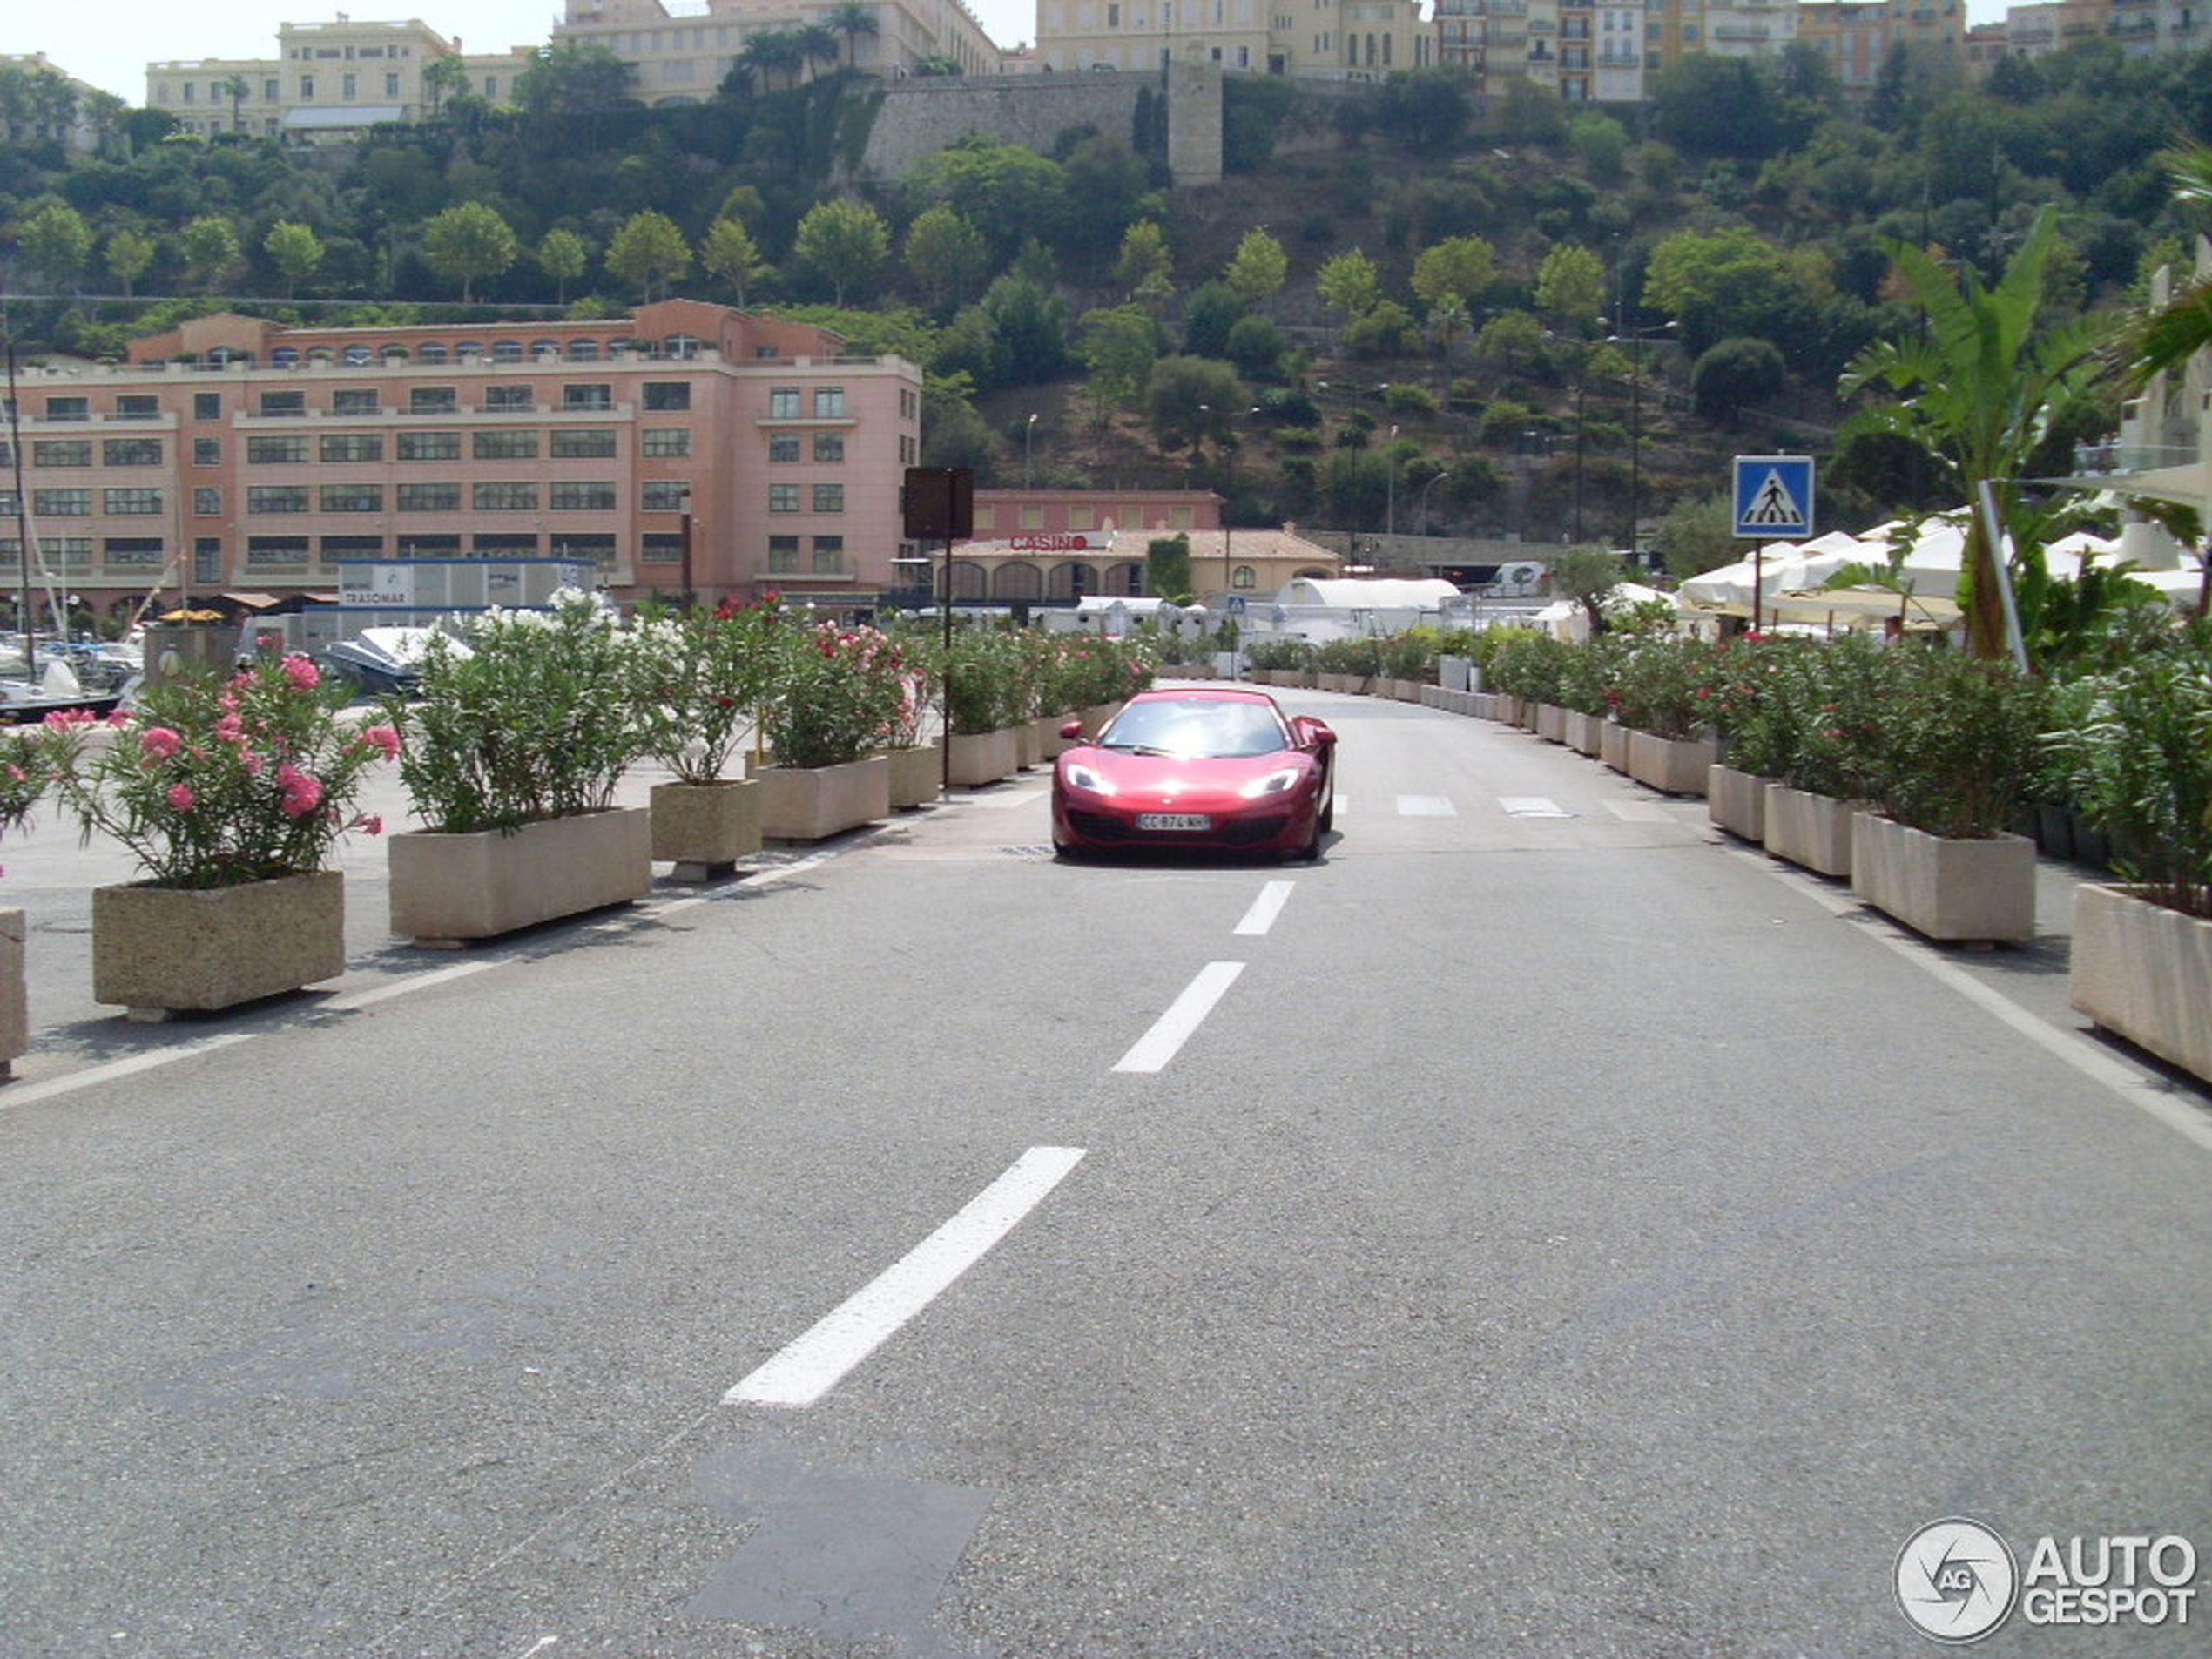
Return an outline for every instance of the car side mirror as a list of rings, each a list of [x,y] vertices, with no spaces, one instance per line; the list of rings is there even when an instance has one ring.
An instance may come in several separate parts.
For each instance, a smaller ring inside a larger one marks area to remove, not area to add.
[[[1337,740],[1335,732],[1325,723],[1310,717],[1300,717],[1298,722],[1301,739],[1305,745],[1315,747],[1332,747]]]
[[[1064,740],[1082,741],[1086,736],[1082,718],[1071,718],[1063,722],[1059,728],[1059,737]]]

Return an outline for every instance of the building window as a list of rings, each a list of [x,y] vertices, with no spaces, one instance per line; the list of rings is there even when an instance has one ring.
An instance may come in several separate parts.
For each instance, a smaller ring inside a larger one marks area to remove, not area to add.
[[[381,462],[383,455],[383,439],[380,434],[361,434],[357,435],[323,435],[320,441],[320,459],[326,463],[353,463]]]
[[[399,73],[388,71],[384,76],[384,95],[388,99],[398,99],[401,96],[401,77]]]
[[[646,511],[683,511],[687,509],[691,488],[687,481],[670,480],[645,481],[641,487],[640,509]],[[795,502],[790,510],[796,510]]]
[[[613,458],[617,453],[616,432],[609,428],[565,428],[553,430],[550,435],[550,454],[554,458],[574,459],[587,458],[597,459]]]
[[[106,439],[102,443],[103,465],[112,468],[161,465],[163,461],[163,444],[159,439]]]
[[[222,492],[219,488],[206,487],[194,487],[192,493],[192,514],[197,516],[219,516],[222,512]]]
[[[247,491],[247,512],[253,515],[304,513],[309,510],[309,490],[306,485],[287,485],[283,486],[249,486]]]
[[[562,408],[570,410],[605,410],[613,408],[610,385],[604,383],[569,384],[563,387]]]
[[[1070,505],[1068,509],[1068,529],[1072,531],[1087,531],[1096,528],[1096,509],[1089,505]]]
[[[429,342],[421,346],[416,354],[416,361],[423,366],[443,366],[448,361],[449,354],[448,347],[442,342]]]
[[[382,557],[385,549],[383,537],[377,535],[335,535],[320,537],[319,548],[320,562],[331,566],[342,558]]]
[[[641,538],[640,559],[643,563],[677,563],[682,559],[684,536],[679,533],[660,532],[647,532]]]
[[[267,391],[260,395],[260,414],[265,418],[300,418],[307,415],[306,395],[303,391]]]
[[[683,381],[646,381],[644,387],[644,407],[646,410],[660,412],[687,411],[691,408],[690,382]]]
[[[767,570],[775,574],[795,574],[799,572],[799,536],[786,535],[774,535],[768,537]]]
[[[246,462],[251,465],[301,463],[309,460],[309,439],[305,435],[249,435],[246,444]]]
[[[34,512],[42,518],[65,517],[88,517],[91,516],[91,491],[88,489],[35,489],[31,491]]]
[[[769,393],[768,415],[772,419],[797,419],[800,414],[800,390],[794,387],[772,388]],[[50,419],[54,418],[51,413],[51,399],[50,401]]]
[[[846,413],[844,388],[840,387],[819,387],[813,389],[813,400],[814,418],[843,418]]]
[[[490,354],[494,362],[505,364],[518,363],[523,361],[524,354],[521,342],[514,340],[501,340],[494,342]]]
[[[139,421],[158,419],[160,413],[158,397],[146,395],[125,395],[118,396],[115,406],[115,418],[119,421]]]
[[[1236,590],[1248,590],[1257,587],[1257,573],[1253,566],[1238,564],[1234,568],[1231,577],[1231,587]]]
[[[164,510],[163,492],[158,489],[111,489],[104,491],[103,511],[111,516],[158,516]]]
[[[249,536],[246,545],[246,563],[248,567],[304,565],[309,560],[310,539],[305,536]]]
[[[846,458],[844,433],[823,432],[813,435],[813,458],[816,463],[842,463]]]
[[[828,514],[843,513],[845,488],[841,483],[816,483],[812,486],[813,510],[817,513]]]
[[[411,389],[409,396],[409,413],[415,415],[450,414],[457,411],[458,404],[455,388],[450,386],[415,388]]]
[[[539,499],[538,489],[534,482],[479,482],[471,487],[474,509],[480,511],[504,511],[536,510]]]
[[[400,512],[457,512],[462,505],[461,485],[457,482],[403,483],[396,485],[396,508]]]
[[[590,561],[601,568],[611,567],[617,556],[616,536],[610,533],[556,532],[551,538],[550,551],[553,557]]]
[[[324,513],[380,512],[383,510],[383,492],[381,487],[374,484],[345,483],[341,484],[326,484],[320,487],[320,508]]]
[[[581,510],[613,511],[617,506],[617,487],[612,482],[586,481],[556,481],[550,485],[550,505],[555,510]]]
[[[768,510],[772,513],[797,513],[799,509],[799,487],[794,483],[777,483],[768,486]]]
[[[642,433],[642,455],[648,458],[686,458],[691,454],[691,432],[690,428],[648,428]]]
[[[487,410],[526,411],[535,408],[534,388],[525,385],[489,386],[485,389],[484,407]],[[520,347],[513,342],[502,342],[512,346],[519,354]]]
[[[769,459],[772,463],[798,463],[801,459],[801,447],[799,435],[792,433],[776,433],[771,435],[769,440]]]
[[[82,396],[50,396],[45,401],[45,419],[51,422],[84,422],[90,420],[89,399]]]
[[[203,584],[211,584],[222,581],[223,543],[221,537],[199,537],[193,541],[194,581]]]
[[[397,554],[401,558],[436,558],[457,556],[461,550],[461,540],[458,535],[441,533],[403,533],[397,537]]]
[[[344,388],[334,391],[331,407],[334,414],[371,415],[380,412],[379,394],[374,388]]]
[[[458,461],[461,457],[461,434],[450,431],[398,433],[396,442],[396,459],[404,462]]]
[[[148,566],[158,564],[163,559],[165,543],[159,536],[106,537],[102,543],[102,561],[110,565],[128,565]]]
[[[536,430],[477,431],[473,435],[473,455],[475,460],[504,460],[536,459],[539,454],[539,436]]]
[[[31,455],[33,465],[43,468],[88,468],[92,465],[92,445],[91,440],[35,440],[31,443]]]
[[[812,560],[812,573],[817,575],[834,575],[845,573],[844,538],[841,535],[816,536],[813,540]]]

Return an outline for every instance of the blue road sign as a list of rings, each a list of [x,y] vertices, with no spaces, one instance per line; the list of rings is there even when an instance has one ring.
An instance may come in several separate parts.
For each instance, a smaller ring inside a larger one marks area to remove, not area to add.
[[[1734,458],[1734,536],[1764,541],[1803,540],[1812,535],[1814,465],[1812,457],[1799,455],[1739,455]]]

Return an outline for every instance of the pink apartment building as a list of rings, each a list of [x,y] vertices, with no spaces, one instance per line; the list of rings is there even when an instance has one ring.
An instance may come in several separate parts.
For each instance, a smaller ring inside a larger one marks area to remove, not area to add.
[[[124,366],[26,371],[18,382],[24,475],[41,551],[55,582],[106,615],[134,609],[148,591],[329,593],[341,560],[540,556],[589,560],[618,598],[690,587],[709,599],[773,590],[844,610],[870,610],[902,582],[899,483],[920,450],[921,370],[900,358],[852,354],[834,333],[696,301],[671,299],[615,319],[319,329],[219,314],[132,342]],[[0,570],[20,558],[12,484],[0,481]]]

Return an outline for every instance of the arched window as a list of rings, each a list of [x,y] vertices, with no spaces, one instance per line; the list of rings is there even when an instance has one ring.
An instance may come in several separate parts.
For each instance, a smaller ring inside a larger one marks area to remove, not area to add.
[[[1070,561],[1054,567],[1048,578],[1046,597],[1057,600],[1080,599],[1086,593],[1100,591],[1097,574],[1089,564]]]
[[[672,361],[689,361],[697,359],[705,342],[698,337],[684,334],[669,335],[662,343],[662,354]]]
[[[418,362],[426,366],[442,366],[448,362],[449,356],[448,347],[442,342],[428,342],[421,347],[417,354]]]
[[[1143,595],[1144,566],[1140,563],[1129,562],[1117,564],[1109,568],[1106,575],[1106,585],[1103,591],[1119,596],[1139,597]]]
[[[307,360],[311,365],[327,365],[334,361],[334,354],[331,348],[325,347],[315,347],[307,353]]]
[[[1033,600],[1043,597],[1043,583],[1041,573],[1035,565],[1022,561],[1012,561],[1001,566],[993,578],[993,598],[1002,601]]]
[[[505,340],[495,342],[491,351],[492,361],[496,363],[520,363],[523,359],[523,349],[520,342],[513,340]]]
[[[1250,590],[1257,586],[1257,573],[1254,567],[1244,564],[1239,564],[1234,567],[1231,576],[1231,589],[1238,590]]]
[[[393,343],[383,347],[379,354],[381,361],[386,364],[404,364],[410,361],[411,354],[408,347],[403,344]]]
[[[370,365],[373,360],[372,348],[365,344],[357,344],[346,347],[343,355],[344,363],[349,367],[366,367]]]
[[[600,343],[591,340],[578,339],[570,342],[567,353],[570,361],[586,362],[599,361]]]
[[[539,339],[532,342],[530,349],[532,356],[538,361],[556,361],[561,354],[559,341],[550,339]]]
[[[952,567],[953,597],[955,601],[963,600],[980,601],[985,597],[987,583],[982,566],[971,561],[954,561]]]
[[[483,356],[484,348],[481,341],[466,340],[457,343],[455,348],[455,356],[462,362],[469,362]]]

